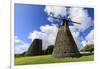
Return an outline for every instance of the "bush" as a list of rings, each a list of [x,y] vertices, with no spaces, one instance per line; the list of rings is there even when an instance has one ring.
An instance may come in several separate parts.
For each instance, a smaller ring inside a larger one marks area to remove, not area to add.
[[[15,57],[22,57],[26,56],[26,54],[25,56],[26,52],[24,52],[20,54],[15,54]]]
[[[87,45],[80,51],[89,51],[91,54],[94,50],[94,45],[92,43],[91,45]]]
[[[45,55],[52,54],[54,46],[55,45],[49,45],[47,49],[43,50],[42,49],[42,54],[40,55]],[[20,54],[15,54],[15,57],[22,57],[27,56],[26,53],[27,52],[24,52]]]
[[[54,46],[55,45],[50,45],[49,47],[48,45],[47,52],[48,54],[52,54]]]
[[[52,54],[54,46],[55,45],[52,45],[48,46],[49,47],[45,50],[42,50],[42,55],[45,55]]]

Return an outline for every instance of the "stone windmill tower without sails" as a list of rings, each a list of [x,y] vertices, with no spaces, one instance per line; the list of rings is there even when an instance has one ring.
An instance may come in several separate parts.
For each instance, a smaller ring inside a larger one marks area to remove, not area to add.
[[[40,39],[35,39],[31,44],[27,52],[26,53],[27,56],[35,56],[43,54],[42,53],[42,40]]]
[[[58,30],[57,37],[56,38],[55,47],[54,47],[52,55],[55,57],[80,57],[80,53],[79,52],[76,44],[72,35],[68,26],[68,24],[69,22],[79,24],[81,23],[74,22],[68,19],[63,19],[50,16],[48,17],[52,17],[52,18],[61,20],[62,23],[61,24]]]

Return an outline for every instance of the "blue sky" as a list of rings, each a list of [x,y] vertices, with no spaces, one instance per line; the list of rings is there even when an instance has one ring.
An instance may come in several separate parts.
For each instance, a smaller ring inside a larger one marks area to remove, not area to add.
[[[48,25],[52,25],[53,24],[49,21],[47,16],[49,15],[44,11],[45,7],[44,5],[39,5],[25,4],[15,4],[14,9],[15,13],[14,11],[14,22],[15,26],[14,24],[15,29],[14,27],[15,33],[14,31],[15,35],[16,37],[17,35],[18,39],[19,39],[25,43],[29,44],[33,41],[30,39],[28,39],[29,33],[33,32],[34,31],[41,31],[40,28],[40,26]],[[83,9],[87,10],[88,15],[91,19],[93,21],[91,22],[91,26],[87,27],[89,28],[87,29],[82,32],[80,32],[80,36],[84,37],[83,38],[87,36],[90,32],[90,31],[94,29],[94,22],[93,24],[94,18],[94,9],[92,8],[85,8]]]
[[[27,39],[28,34],[26,34],[34,30],[41,30],[38,28],[42,25],[46,25],[44,24],[49,23],[49,24],[51,23],[47,20],[47,16],[44,11],[44,6],[34,5],[19,4],[15,4],[15,35],[19,36],[18,37],[26,42],[30,42],[31,41]]]

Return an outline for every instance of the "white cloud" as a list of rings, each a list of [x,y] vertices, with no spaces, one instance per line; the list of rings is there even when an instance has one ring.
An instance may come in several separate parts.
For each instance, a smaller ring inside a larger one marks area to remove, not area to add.
[[[91,30],[89,34],[85,37],[84,36],[84,40],[81,40],[80,36],[81,37],[79,34],[79,30],[78,32],[77,29],[76,30],[74,26],[69,26],[71,32],[76,43],[79,49],[83,48],[85,46],[88,44],[94,44],[94,30]],[[81,46],[82,44],[82,47]]]
[[[87,44],[94,44],[94,30],[90,30],[92,31],[86,36],[86,40]]]
[[[44,10],[47,14],[47,15],[51,15],[51,13],[55,14],[52,16],[57,17],[59,17],[59,15],[63,17],[67,15],[69,12],[69,16],[71,19],[72,20],[76,22],[82,23],[80,24],[82,25],[74,24],[74,25],[76,28],[77,29],[82,32],[88,28],[91,24],[92,20],[91,21],[91,17],[88,16],[88,13],[86,9],[82,8],[77,8],[73,7],[68,10],[70,11],[66,11],[66,9],[69,9],[65,7],[53,6],[46,6]],[[52,21],[52,18],[48,17],[48,20],[51,21]]]
[[[76,43],[78,48],[80,49],[81,47],[80,48],[81,42],[79,34],[79,31],[76,30],[74,26],[69,26],[71,32],[74,39]]]
[[[91,26],[91,17],[88,16],[88,14],[87,10],[86,10],[82,8],[70,8],[70,12],[69,10],[71,21],[72,19],[73,21],[81,23],[81,25],[75,24],[73,25],[75,26],[69,26],[70,29],[76,43],[79,49],[81,44],[84,46],[87,44],[89,44],[93,43],[94,36],[92,35],[94,35],[94,31],[93,30],[86,36],[85,40],[81,41],[79,37],[80,32],[82,32],[87,29],[87,28]],[[40,31],[36,31],[36,30],[30,33],[29,32],[29,36],[28,38],[32,40],[32,41],[37,38],[40,39],[42,39],[43,43],[43,49],[45,49],[49,46],[47,45],[54,45],[55,43],[56,36],[58,31],[58,29],[55,24],[51,24],[53,25],[48,25],[42,26],[40,27]],[[48,15],[52,15],[50,14],[53,13],[53,16],[56,17],[62,16],[62,17],[66,16],[68,12],[66,12],[67,8],[58,6],[46,6],[44,10]],[[15,37],[15,53],[21,53],[27,50],[29,46],[30,45],[26,43],[21,40],[16,36]],[[48,17],[48,20],[51,21],[53,21],[51,20],[53,19]]]
[[[90,35],[86,35],[88,36],[86,38],[82,36],[79,36],[80,32],[84,32],[84,31],[88,29],[86,28],[89,28],[92,24],[91,16],[90,18],[88,15],[88,13],[86,9],[82,8],[71,7],[69,10],[69,12],[67,11],[65,10],[69,9],[65,7],[53,6],[46,6],[44,11],[48,14],[46,15],[51,15],[52,12],[54,17],[59,17],[59,15],[63,17],[64,17],[69,13],[69,16],[71,19],[73,21],[81,23],[82,24],[74,24],[74,26],[69,26],[70,29],[76,43],[79,49],[82,44],[84,46],[88,43],[92,43],[93,42],[93,38],[92,37],[94,36]],[[84,40],[80,40],[82,39],[78,37],[82,37],[86,39]],[[48,20],[51,21],[53,21],[51,20],[53,19],[48,17]]]
[[[86,40],[82,40],[84,41],[81,41],[81,43],[83,47],[86,46],[87,43]]]
[[[31,33],[30,34],[28,38],[30,38],[32,41],[37,38],[40,39],[42,39],[43,43],[43,49],[45,49],[50,45],[54,45],[55,43],[55,41],[58,29],[54,23],[52,26],[48,25],[42,26],[40,28],[41,31],[34,31]],[[77,45],[80,50],[81,48],[81,44],[84,46],[88,43],[92,42],[93,38],[92,39],[93,35],[92,37],[93,33],[93,31],[91,31],[91,34],[90,32],[86,38],[86,40],[81,40],[80,37],[79,33],[81,32],[77,31],[77,28],[76,30],[74,26],[69,26],[70,30]]]
[[[43,45],[43,49],[45,49],[50,45],[54,45],[55,43],[55,41],[58,29],[56,25],[54,24],[50,25],[41,26],[40,29],[42,31],[34,31],[30,33],[28,38],[32,40],[32,41],[37,38],[40,39],[42,39]]]
[[[81,41],[81,43],[83,46],[83,47],[89,44],[94,44],[94,30],[91,30],[89,34],[85,37],[85,39]]]
[[[28,47],[29,49],[29,44],[28,44],[24,42],[20,39],[19,40],[18,36],[15,36],[15,39],[14,44],[15,42],[14,46],[15,44],[14,48],[15,46],[14,51],[15,54],[22,53],[26,51],[27,51]]]
[[[51,11],[53,13],[55,17],[58,17],[59,15],[62,16],[66,16],[67,12],[66,13],[66,8],[65,7],[57,6],[46,6],[44,10],[47,14],[51,14]]]
[[[23,44],[21,45],[16,45],[15,48],[14,52],[15,50],[15,54],[22,53],[27,51],[29,47],[29,44]]]
[[[54,18],[55,17],[56,17],[63,16],[61,17],[66,16],[67,12],[66,13],[66,8],[65,7],[57,6],[46,6],[44,10],[48,15],[52,15],[51,13],[53,13]],[[49,17],[48,16],[48,20],[52,22],[53,19]]]
[[[25,43],[17,37],[19,36],[15,36],[15,38],[14,42],[17,43],[23,43],[21,44]]]
[[[86,10],[83,8],[70,8],[70,13],[69,11],[70,15],[69,17],[72,18],[70,19],[76,22],[79,22],[80,24],[81,25],[75,24],[74,25],[79,31],[83,31],[87,29],[89,27],[90,27],[92,22],[91,17],[88,16],[88,14],[87,10]]]

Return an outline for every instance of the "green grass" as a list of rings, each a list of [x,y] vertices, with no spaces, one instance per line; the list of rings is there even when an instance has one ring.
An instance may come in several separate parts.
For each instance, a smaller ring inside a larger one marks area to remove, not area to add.
[[[55,58],[51,56],[53,55],[46,55],[42,56],[38,56],[24,57],[15,57],[15,61],[14,59],[15,63],[15,65],[22,65],[35,64],[44,64],[53,63],[57,63],[70,62],[74,62],[87,61],[93,61],[94,59],[94,55],[84,55],[79,58]]]

